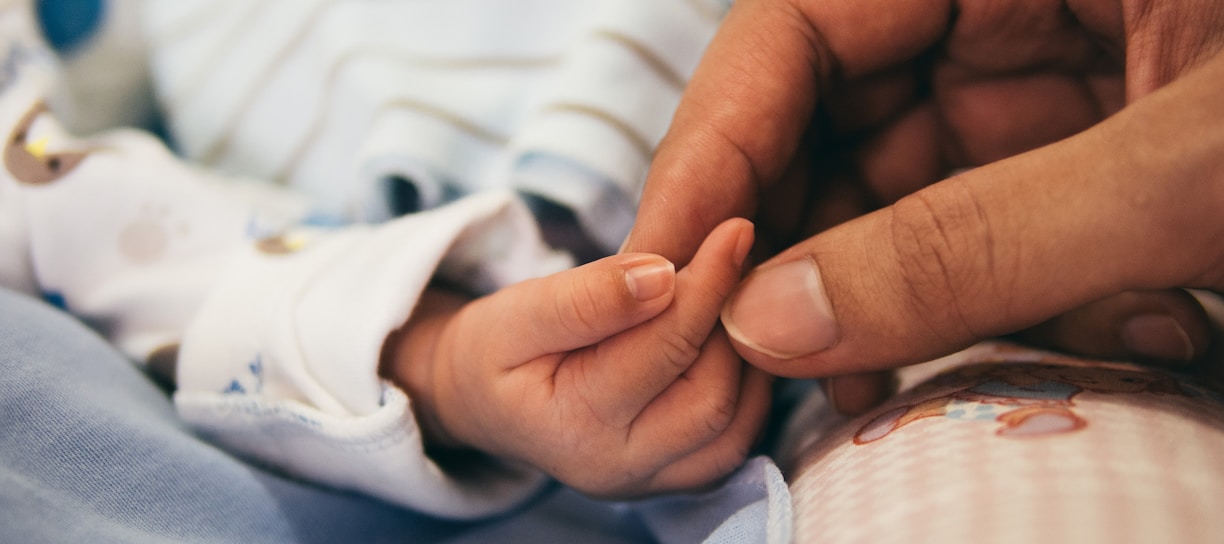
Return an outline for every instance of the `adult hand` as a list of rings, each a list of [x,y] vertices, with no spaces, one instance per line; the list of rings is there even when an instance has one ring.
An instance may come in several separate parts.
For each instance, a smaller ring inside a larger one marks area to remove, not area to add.
[[[626,497],[697,488],[715,481],[741,465],[760,430],[769,407],[769,376],[742,363],[723,335],[713,335],[721,306],[741,276],[741,267],[752,241],[752,227],[744,220],[732,220],[713,232],[688,266],[677,272],[670,262],[656,255],[623,253],[550,276],[516,284],[469,303],[423,299],[402,335],[391,337],[383,371],[409,392],[428,444],[452,448],[469,448],[532,465],[580,491],[600,497]]]
[[[1085,354],[1187,361],[1202,355],[1209,340],[1204,313],[1192,298],[1174,287],[1224,288],[1224,221],[1216,210],[1224,197],[1224,104],[1217,92],[1224,83],[1224,5],[1208,0],[1173,2],[1109,0],[900,1],[741,0],[734,6],[693,79],[652,167],[628,250],[658,252],[682,264],[707,230],[728,216],[756,216],[762,238],[798,243],[760,266],[728,304],[722,317],[741,354],[758,367],[787,376],[824,376],[888,368],[945,354],[979,339],[1041,325],[1035,335]],[[879,381],[853,380],[837,396],[842,409],[861,408],[880,392]],[[816,231],[879,204],[887,207],[811,237]],[[975,168],[943,182],[941,176],[962,168]],[[828,158],[841,156],[849,163],[842,170]]]

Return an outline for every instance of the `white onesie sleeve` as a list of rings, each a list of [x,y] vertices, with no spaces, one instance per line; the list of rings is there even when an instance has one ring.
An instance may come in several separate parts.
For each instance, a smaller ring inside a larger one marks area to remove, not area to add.
[[[380,349],[388,333],[402,325],[437,265],[480,276],[480,281],[497,283],[566,266],[569,261],[546,250],[535,239],[531,214],[508,193],[485,193],[436,210],[402,218],[378,228],[353,228],[324,237],[289,240],[272,248],[246,250],[230,265],[186,334],[180,354],[179,390],[174,399],[180,413],[190,424],[226,447],[334,487],[354,489],[431,514],[452,517],[472,517],[498,512],[527,498],[545,481],[537,472],[509,465],[493,467],[494,477],[467,479],[445,474],[426,454],[405,393],[377,378]],[[461,259],[469,252],[450,251],[457,244],[467,248],[499,246],[502,259],[478,263]],[[280,255],[285,246],[301,248]]]

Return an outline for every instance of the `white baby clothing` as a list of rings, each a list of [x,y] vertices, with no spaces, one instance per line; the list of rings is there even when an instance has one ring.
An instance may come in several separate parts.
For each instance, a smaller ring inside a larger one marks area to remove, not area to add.
[[[154,81],[181,151],[212,166],[208,171],[183,163],[150,135],[125,129],[77,138],[55,118],[61,112],[82,125],[82,91],[60,92],[65,68],[38,35],[29,1],[0,7],[0,54],[5,68],[0,86],[0,130],[6,141],[0,185],[0,282],[58,304],[87,322],[137,361],[179,346],[176,405],[187,424],[230,450],[309,481],[370,494],[425,513],[466,519],[504,511],[534,494],[544,480],[535,470],[495,463],[479,478],[455,478],[425,456],[407,396],[376,374],[380,350],[388,333],[405,323],[426,284],[437,275],[479,293],[568,267],[573,260],[542,243],[531,214],[516,195],[527,191],[567,205],[612,248],[626,230],[650,150],[661,136],[679,94],[676,80],[660,81],[661,74],[687,78],[719,14],[700,2],[523,2],[511,7],[501,2],[149,2],[146,6]],[[393,215],[383,189],[387,180],[409,180],[424,211],[382,224],[335,227],[337,221]],[[302,190],[295,194],[245,176],[270,177]]]
[[[605,252],[615,252],[628,232],[651,154],[666,130],[683,89],[726,6],[714,0],[453,0],[424,2],[179,0],[149,3],[145,16],[154,85],[181,153],[208,166],[300,187],[333,214],[366,219],[386,218],[387,184],[409,183],[424,209],[458,195],[505,187],[540,196],[570,208],[587,235]]]

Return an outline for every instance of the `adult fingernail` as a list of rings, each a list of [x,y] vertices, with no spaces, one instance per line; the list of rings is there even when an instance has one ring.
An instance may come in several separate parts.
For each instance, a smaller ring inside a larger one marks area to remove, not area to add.
[[[649,301],[664,295],[671,291],[674,283],[675,271],[673,263],[663,259],[659,259],[635,265],[626,271],[626,282],[632,295],[639,301]]]
[[[1158,359],[1173,361],[1191,361],[1194,357],[1194,347],[1187,333],[1176,320],[1165,314],[1143,314],[1129,319],[1121,326],[1121,340],[1125,348],[1138,355]]]
[[[829,348],[838,340],[839,331],[816,264],[811,259],[801,259],[754,272],[745,280],[724,308],[722,318],[727,333],[737,341],[755,350],[779,359],[788,359],[813,353]]]

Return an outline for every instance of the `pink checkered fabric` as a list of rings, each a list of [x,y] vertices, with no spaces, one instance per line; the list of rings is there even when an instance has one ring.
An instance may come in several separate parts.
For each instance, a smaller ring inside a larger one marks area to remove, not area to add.
[[[803,449],[789,476],[794,503],[796,541],[830,543],[867,542],[945,543],[973,542],[1224,542],[1224,397],[1193,382],[1155,371],[1111,363],[1092,363],[991,344],[939,364],[958,369],[910,389],[871,414],[839,426]]]

